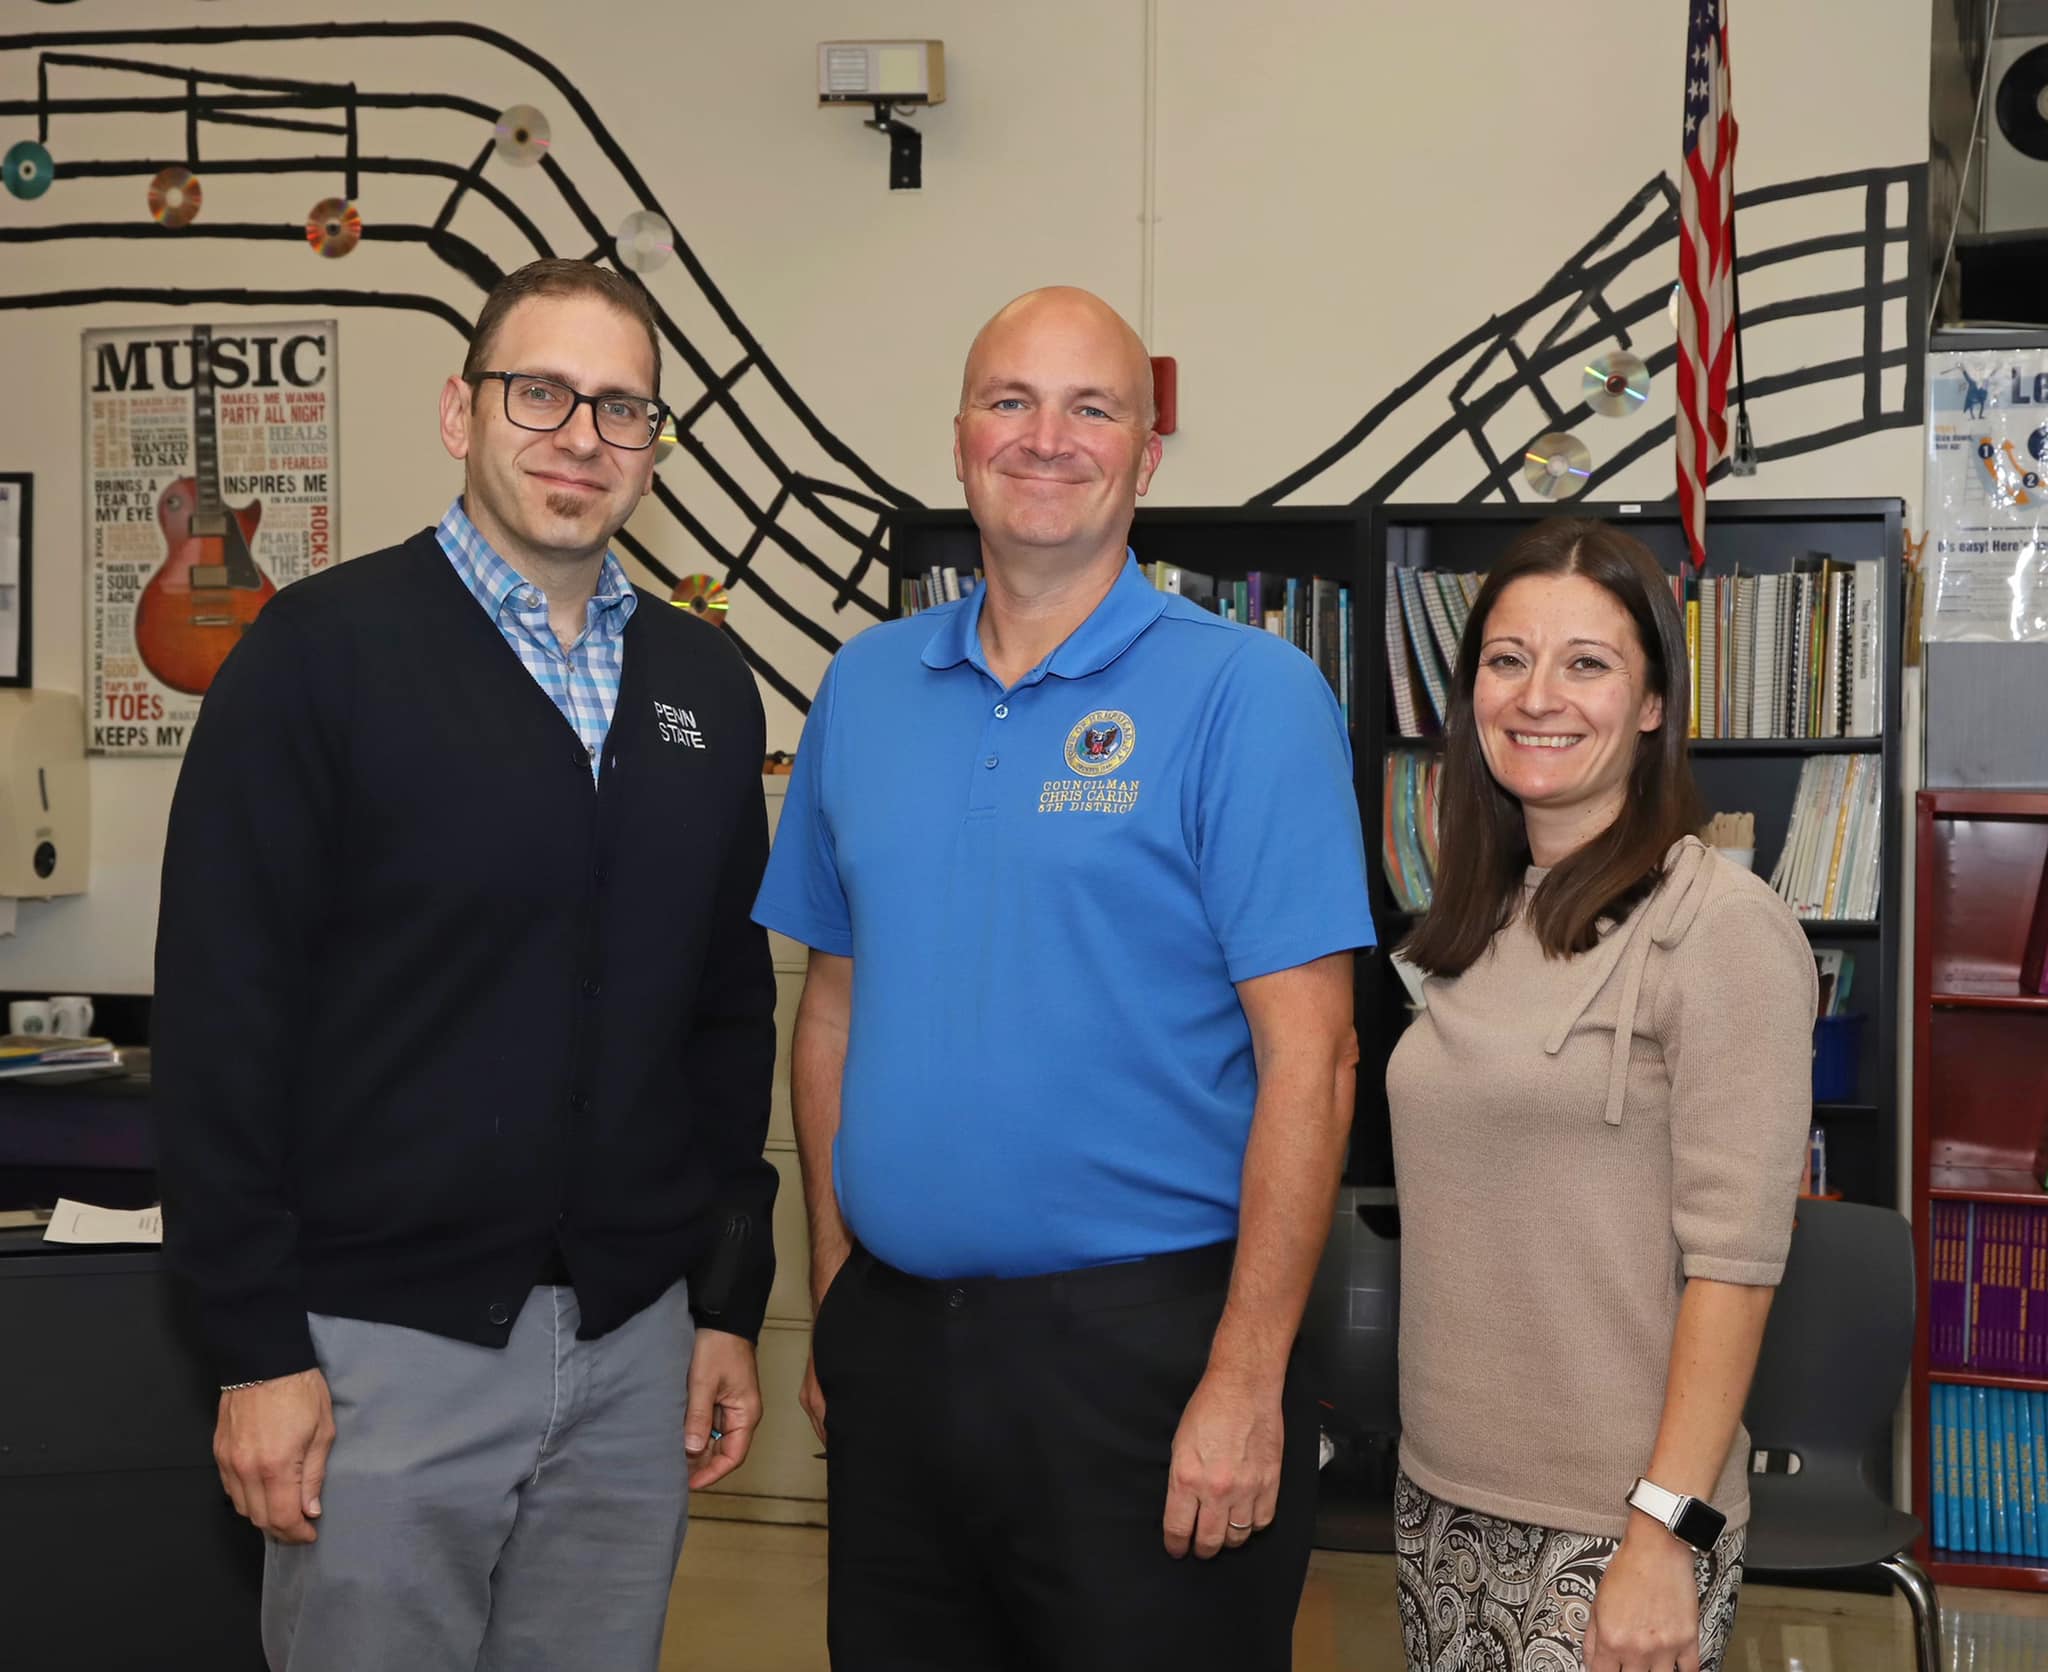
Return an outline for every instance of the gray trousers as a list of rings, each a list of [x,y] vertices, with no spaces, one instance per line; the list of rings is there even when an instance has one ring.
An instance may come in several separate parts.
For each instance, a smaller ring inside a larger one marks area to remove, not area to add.
[[[683,1448],[687,1372],[695,1336],[682,1282],[625,1325],[594,1342],[574,1339],[580,1316],[573,1288],[536,1287],[501,1351],[399,1327],[315,1314],[310,1320],[316,1353],[332,1393],[336,1431],[313,1545],[267,1545],[262,1614],[264,1650],[274,1672],[562,1672],[654,1672],[686,1520],[688,1467]]]

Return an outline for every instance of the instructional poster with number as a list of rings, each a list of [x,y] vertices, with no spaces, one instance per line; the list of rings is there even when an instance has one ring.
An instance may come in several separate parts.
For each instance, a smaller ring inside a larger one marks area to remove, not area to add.
[[[1988,350],[1932,354],[1928,359],[1927,500],[1932,565],[1922,626],[1925,639],[2048,643],[2048,350]]]
[[[337,560],[336,423],[337,325],[328,322],[171,326],[86,332],[83,355],[89,752],[110,755],[179,755],[215,672],[277,589]]]

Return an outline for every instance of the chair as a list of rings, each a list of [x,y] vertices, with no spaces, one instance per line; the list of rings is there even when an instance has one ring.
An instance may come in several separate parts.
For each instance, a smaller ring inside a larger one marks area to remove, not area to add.
[[[1755,1459],[1768,1459],[1769,1471],[1750,1475],[1752,1510],[1745,1565],[1749,1577],[1763,1579],[1880,1569],[1905,1596],[1915,1625],[1919,1672],[1935,1672],[1939,1662],[1939,1610],[1933,1583],[1908,1552],[1924,1531],[1919,1519],[1896,1510],[1877,1484],[1891,1456],[1892,1418],[1912,1357],[1917,1287],[1910,1225],[1892,1210],[1833,1201],[1801,1199],[1787,1265],[1770,1316],[1745,1414]]]

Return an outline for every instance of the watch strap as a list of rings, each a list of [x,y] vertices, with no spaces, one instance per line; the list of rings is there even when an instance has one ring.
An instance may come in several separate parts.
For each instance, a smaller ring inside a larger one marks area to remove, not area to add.
[[[1678,1518],[1688,1500],[1683,1495],[1671,1492],[1644,1478],[1638,1478],[1627,1497],[1628,1505],[1649,1515],[1669,1529],[1674,1529]]]

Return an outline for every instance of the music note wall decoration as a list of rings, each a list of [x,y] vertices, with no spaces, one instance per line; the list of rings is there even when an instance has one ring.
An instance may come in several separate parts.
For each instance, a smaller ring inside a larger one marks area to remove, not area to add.
[[[770,692],[801,713],[830,653],[859,626],[888,613],[879,565],[890,510],[916,504],[819,419],[751,333],[593,104],[548,56],[487,25],[455,22],[347,22],[57,31],[0,37],[0,60],[36,58],[39,98],[0,102],[0,123],[33,117],[45,145],[49,122],[91,109],[166,112],[195,126],[254,121],[330,141],[329,154],[206,160],[207,214],[178,235],[262,240],[305,237],[296,207],[265,224],[236,221],[222,206],[233,175],[344,172],[344,201],[362,205],[348,174],[359,170],[377,196],[343,286],[272,273],[235,290],[171,283],[9,294],[0,280],[0,308],[75,306],[94,300],[201,302],[222,306],[355,306],[425,313],[466,334],[479,288],[535,254],[574,254],[620,266],[614,232],[627,212],[660,214],[675,234],[671,261],[645,277],[671,367],[668,394],[679,410],[674,449],[657,474],[654,499],[618,545],[662,591],[699,569],[744,589],[791,630],[773,656],[726,628]],[[1658,410],[1673,352],[1664,318],[1675,234],[1675,187],[1661,174],[1628,198],[1572,258],[1525,298],[1450,342],[1372,403],[1344,434],[1249,502],[1384,500],[1428,473],[1436,497],[1515,497],[1527,444],[1526,396],[1544,408],[1540,430],[1570,430],[1593,414],[1578,386],[1584,364],[1603,353],[1636,353],[1653,381],[1646,409],[1592,468],[1587,493],[1671,439],[1669,409]],[[1924,305],[1908,299],[1926,282],[1909,248],[1926,211],[1924,163],[1752,187],[1737,205],[1784,204],[1800,225],[1791,243],[1744,240],[1741,264],[1798,276],[1783,299],[1750,310],[1750,320],[1848,315],[1865,323],[1862,353],[1752,378],[1751,401],[1791,396],[1770,425],[1766,462],[1920,422]],[[281,68],[327,69],[347,42],[382,48],[428,42],[476,49],[475,71],[414,93],[205,70],[208,55],[262,47]],[[101,75],[69,60],[88,47],[122,70],[138,69],[154,51],[177,55],[160,74],[198,83],[189,99],[50,97],[47,69]],[[551,131],[540,156],[504,157],[497,129],[532,87]],[[400,244],[423,245],[459,283],[380,285],[384,259]],[[55,178],[150,174],[164,162],[65,154]],[[384,212],[375,205],[403,184],[447,182],[439,213]],[[459,156],[418,149],[427,119],[474,124]],[[377,137],[390,113],[404,115],[403,141],[358,151],[356,117]],[[1843,288],[1827,250],[1862,249],[1862,284]],[[81,220],[76,237],[124,236],[109,225]],[[0,223],[0,241],[50,232]]]

